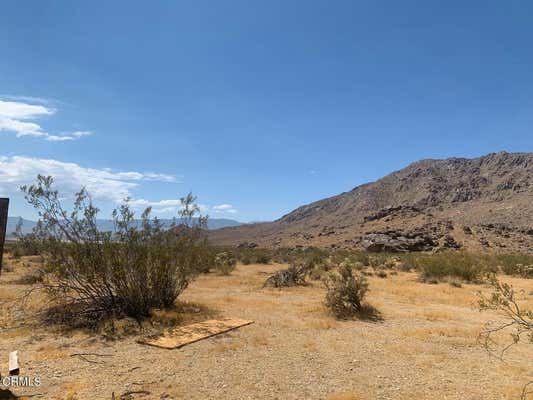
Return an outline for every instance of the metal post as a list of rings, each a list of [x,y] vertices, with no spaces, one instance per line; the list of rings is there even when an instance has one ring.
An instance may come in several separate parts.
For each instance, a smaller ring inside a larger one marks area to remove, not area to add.
[[[8,218],[9,198],[0,198],[0,275],[2,270],[2,262],[4,246],[6,236],[7,222]]]

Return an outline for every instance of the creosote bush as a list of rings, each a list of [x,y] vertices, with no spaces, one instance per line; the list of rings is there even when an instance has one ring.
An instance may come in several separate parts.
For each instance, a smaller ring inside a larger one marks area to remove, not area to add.
[[[430,255],[421,255],[415,258],[415,265],[420,272],[420,279],[425,282],[433,283],[450,278],[457,278],[468,282],[479,283],[490,270],[489,266],[481,259],[471,254],[463,252],[443,252]]]
[[[234,258],[227,252],[221,252],[216,255],[214,261],[215,269],[219,274],[224,275],[230,275],[236,267],[237,262],[235,258]]]
[[[53,177],[38,176],[35,185],[22,187],[28,201],[38,212],[40,220],[33,239],[38,241],[44,261],[42,269],[42,286],[59,308],[76,310],[77,315],[87,315],[87,319],[94,321],[105,315],[128,316],[138,319],[149,316],[153,308],[170,308],[192,279],[204,268],[206,243],[204,232],[206,221],[204,217],[195,218],[199,210],[191,193],[181,199],[180,224],[173,224],[169,229],[163,227],[159,220],[150,218],[150,207],[143,212],[139,224],[127,201],[113,212],[114,232],[101,232],[97,227],[96,220],[99,210],[93,205],[90,197],[84,189],[77,193],[71,212],[67,212],[62,205],[58,191],[53,189]]]
[[[324,282],[326,289],[325,305],[337,319],[361,318],[366,319],[373,319],[379,317],[377,312],[373,307],[363,302],[369,287],[368,282],[365,276],[358,273],[354,275],[351,268],[347,266],[339,266],[338,270],[330,271],[325,278]]]
[[[506,352],[512,347],[518,345],[533,345],[533,309],[527,307],[527,302],[521,301],[519,293],[511,285],[499,281],[495,275],[490,275],[488,280],[493,290],[488,297],[480,292],[478,296],[480,310],[490,310],[497,313],[501,317],[499,321],[490,321],[486,323],[484,328],[477,339],[485,348],[489,353],[496,356],[503,361]],[[530,381],[523,386],[521,399],[525,400],[532,393],[533,381]],[[502,337],[508,337],[511,339],[506,343],[502,343]]]

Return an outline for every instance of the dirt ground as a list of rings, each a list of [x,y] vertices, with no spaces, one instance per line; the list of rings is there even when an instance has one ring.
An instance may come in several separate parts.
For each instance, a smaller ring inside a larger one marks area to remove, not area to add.
[[[497,318],[494,314],[478,311],[476,307],[476,291],[488,289],[482,285],[467,285],[457,288],[445,283],[434,285],[417,282],[417,274],[403,272],[383,278],[370,277],[369,302],[380,310],[383,316],[383,322],[337,321],[329,316],[323,306],[324,289],[319,281],[312,281],[309,286],[280,290],[262,288],[263,279],[283,265],[240,265],[231,276],[202,275],[186,290],[181,299],[189,304],[187,312],[195,315],[180,315],[182,321],[207,319],[214,316],[252,319],[254,324],[174,350],[168,350],[137,344],[135,334],[115,341],[83,331],[70,332],[29,322],[17,308],[17,299],[28,286],[16,282],[29,271],[24,261],[8,260],[9,270],[0,277],[0,374],[6,376],[8,352],[18,349],[22,376],[41,376],[42,385],[31,388],[10,388],[15,395],[35,399],[108,399],[116,398],[143,399],[344,399],[518,399],[524,383],[533,379],[533,346],[524,345],[510,350],[505,363],[490,356],[475,340],[487,320]],[[503,278],[524,291],[519,296],[525,306],[533,307],[533,280]],[[35,298],[27,307],[34,310],[43,300]],[[160,318],[170,318],[162,312]]]

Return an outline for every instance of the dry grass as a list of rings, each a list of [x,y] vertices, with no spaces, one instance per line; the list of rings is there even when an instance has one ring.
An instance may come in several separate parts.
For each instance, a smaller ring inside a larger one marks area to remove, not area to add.
[[[361,397],[354,393],[350,392],[343,392],[339,393],[336,393],[331,395],[326,399],[331,400],[359,400],[362,398]]]
[[[444,338],[459,339],[465,339],[473,344],[474,344],[479,333],[479,328],[467,327],[460,327],[441,326],[437,327],[426,327],[409,329],[400,331],[402,335],[419,339],[425,341]]]
[[[49,370],[60,371],[73,382],[81,382],[80,387],[64,388],[47,379],[39,390],[51,399],[64,399],[69,392],[78,399],[111,398],[111,392],[122,393],[128,384],[141,381],[155,399],[166,393],[173,397],[197,400],[211,398],[227,400],[236,398],[331,399],[353,399],[366,400],[378,398],[413,399],[445,398],[452,399],[512,399],[531,376],[532,348],[510,353],[512,362],[504,364],[489,358],[475,341],[485,322],[496,315],[476,311],[476,291],[489,291],[484,285],[464,285],[458,289],[447,284],[430,285],[418,282],[416,273],[401,272],[386,279],[370,277],[369,301],[383,312],[384,321],[377,323],[362,321],[337,321],[329,316],[324,306],[324,289],[320,283],[280,291],[260,288],[266,276],[286,266],[277,264],[259,265],[239,265],[231,276],[203,275],[185,291],[182,303],[172,310],[154,312],[152,322],[164,326],[194,322],[212,315],[255,320],[252,325],[172,351],[165,351],[136,344],[133,337],[108,342],[82,331],[67,337],[47,327],[39,328],[39,338],[34,338],[35,331],[25,328],[1,333],[0,354],[14,348],[23,349],[21,358],[33,372],[49,378]],[[520,298],[525,304],[533,304],[533,280],[503,277],[521,291]],[[92,365],[68,354],[83,351],[114,354],[105,364]],[[16,269],[0,277],[0,297],[4,292],[11,299],[22,285],[5,284],[20,273]],[[13,314],[5,314],[5,323],[14,324]],[[83,382],[103,382],[98,385],[83,386]],[[164,369],[152,368],[164,364]]]
[[[432,310],[428,311],[423,311],[421,314],[422,317],[428,321],[449,321],[454,319],[454,315],[451,312],[439,310]]]
[[[35,353],[34,360],[39,361],[46,361],[64,358],[68,356],[68,352],[64,349],[59,348],[56,346],[47,344],[39,347]]]

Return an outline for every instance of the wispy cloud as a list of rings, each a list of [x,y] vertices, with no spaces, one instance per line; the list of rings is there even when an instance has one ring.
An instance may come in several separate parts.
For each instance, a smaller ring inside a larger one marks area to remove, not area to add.
[[[132,190],[138,187],[140,183],[148,181],[171,182],[178,182],[177,178],[172,175],[156,173],[147,173],[134,171],[120,172],[104,169],[86,168],[75,163],[71,163],[50,159],[41,159],[22,156],[0,157],[0,193],[17,193],[21,185],[33,183],[37,174],[54,176],[57,188],[63,193],[71,194],[77,191],[82,187],[86,187],[89,193],[96,199],[109,200],[115,203],[120,203],[123,199],[133,197]]]
[[[19,101],[12,101],[0,100],[0,131],[14,133],[18,137],[24,137],[26,136],[40,138],[49,141],[72,141],[91,134],[91,131],[77,131],[64,134],[52,134],[44,130],[36,121],[39,118],[55,115],[56,109],[49,107],[44,99],[39,99],[27,97],[18,97]]]
[[[216,205],[212,208],[214,213],[225,213],[234,214],[238,213],[238,210],[234,208],[231,204],[219,204],[221,205]]]
[[[52,104],[59,103],[59,101],[53,99],[40,97],[31,96],[9,95],[4,94],[0,95],[0,100],[7,100],[25,102],[29,103],[46,104]]]

